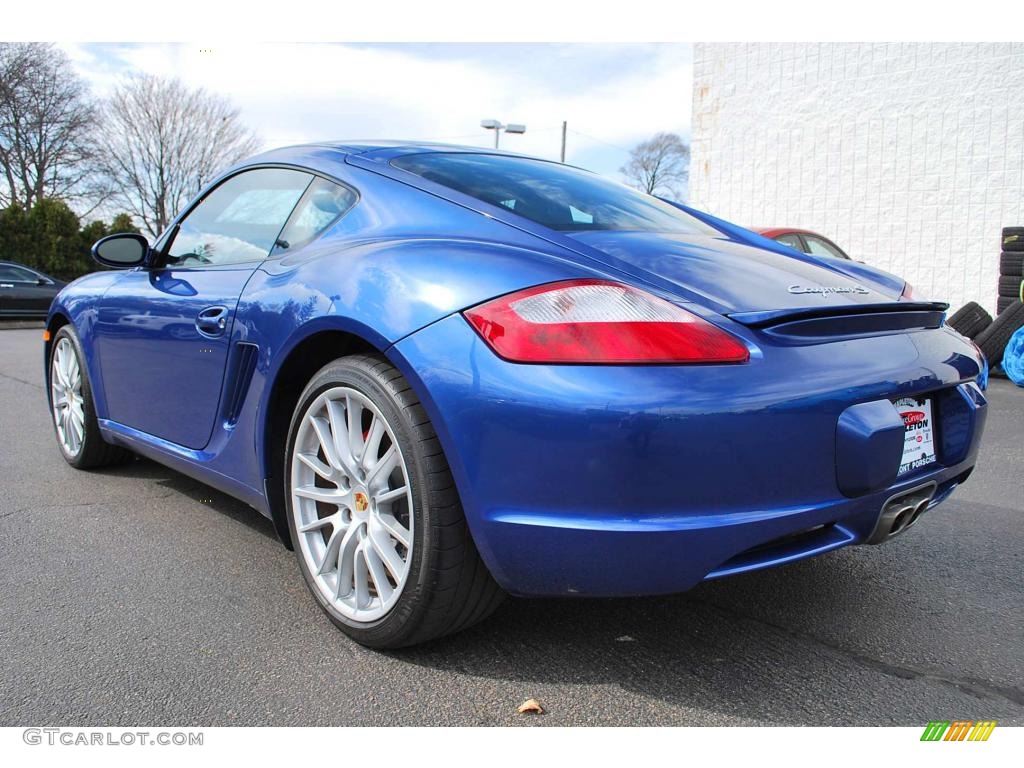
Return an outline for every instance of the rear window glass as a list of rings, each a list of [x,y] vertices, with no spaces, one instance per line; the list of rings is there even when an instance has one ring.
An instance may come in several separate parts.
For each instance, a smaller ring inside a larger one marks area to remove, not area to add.
[[[393,166],[490,204],[504,207],[529,220],[559,231],[583,231],[606,230],[717,234],[716,230],[681,210],[658,199],[589,172],[552,162],[500,155],[469,153],[426,153],[401,156],[391,161]]]

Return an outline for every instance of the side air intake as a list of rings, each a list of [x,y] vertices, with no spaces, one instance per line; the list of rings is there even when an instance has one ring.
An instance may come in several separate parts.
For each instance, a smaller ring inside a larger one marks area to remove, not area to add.
[[[225,420],[230,426],[237,422],[247,394],[258,355],[258,346],[248,342],[237,342],[235,346],[227,379],[228,386],[225,413]]]

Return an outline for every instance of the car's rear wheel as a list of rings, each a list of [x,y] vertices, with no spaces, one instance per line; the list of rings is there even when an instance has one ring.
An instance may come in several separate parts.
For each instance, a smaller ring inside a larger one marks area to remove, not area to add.
[[[290,426],[285,470],[289,528],[303,577],[320,606],[336,624],[357,641],[371,647],[392,648],[418,643],[465,628],[489,615],[498,605],[503,594],[484,566],[470,536],[451,474],[430,421],[405,379],[385,360],[377,356],[360,355],[337,360],[318,371],[301,395]]]
[[[51,414],[53,419],[58,445],[65,460],[78,469],[88,469],[122,462],[131,455],[127,450],[104,441],[98,425],[90,382],[79,340],[70,324],[58,330],[51,344],[49,377]]]

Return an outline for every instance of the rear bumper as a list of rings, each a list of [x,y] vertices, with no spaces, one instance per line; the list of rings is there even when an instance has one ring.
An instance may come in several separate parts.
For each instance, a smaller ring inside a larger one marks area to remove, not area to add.
[[[413,383],[433,421],[451,464],[473,536],[488,567],[502,586],[515,594],[619,596],[678,592],[707,579],[771,566],[867,540],[887,498],[930,481],[938,484],[932,507],[944,500],[973,468],[985,419],[986,400],[973,381],[982,364],[973,347],[955,333],[938,329],[803,347],[770,347],[753,331],[738,329],[755,350],[749,364],[729,366],[538,366],[509,364],[493,356],[460,316],[453,316],[401,341],[390,354]],[[934,397],[938,411],[938,463],[897,478],[890,461],[877,460],[891,439],[873,432],[885,429],[885,417],[872,426],[883,405],[854,412],[869,417],[842,421],[850,407],[924,393]]]

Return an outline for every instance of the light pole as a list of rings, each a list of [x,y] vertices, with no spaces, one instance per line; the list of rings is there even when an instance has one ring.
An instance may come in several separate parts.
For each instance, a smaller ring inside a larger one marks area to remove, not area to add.
[[[505,125],[497,120],[489,119],[487,120],[482,120],[480,124],[483,128],[490,130],[494,130],[495,134],[495,148],[499,148],[499,139],[502,129],[507,133],[514,134],[523,134],[526,130],[526,126],[522,124],[509,124]]]

